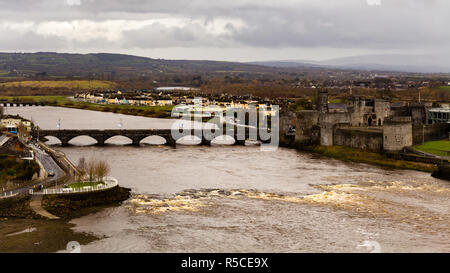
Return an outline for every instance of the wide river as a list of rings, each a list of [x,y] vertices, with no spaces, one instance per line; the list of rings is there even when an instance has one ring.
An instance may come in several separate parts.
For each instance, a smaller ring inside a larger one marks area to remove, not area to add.
[[[450,183],[430,177],[428,173],[412,171],[383,169],[363,164],[356,164],[320,157],[290,149],[280,148],[276,151],[262,151],[256,146],[237,146],[215,145],[210,147],[178,145],[174,148],[158,145],[144,145],[138,147],[113,145],[128,141],[117,136],[105,147],[77,146],[60,148],[75,164],[80,157],[106,159],[111,167],[111,175],[117,178],[122,186],[131,188],[133,196],[120,206],[111,207],[71,221],[73,232],[90,234],[98,237],[81,246],[81,252],[366,252],[370,251],[393,252],[450,252]],[[46,130],[56,128],[57,120],[61,119],[61,128],[116,128],[120,119],[126,128],[168,128],[173,121],[80,110],[48,107],[7,108],[7,113],[19,114],[29,118]],[[20,242],[22,236],[32,236],[36,231],[30,230],[6,238]],[[86,137],[78,137],[73,143],[79,145],[93,143]],[[66,242],[73,241],[71,235],[67,235]],[[27,222],[30,228],[34,228],[33,223]],[[39,245],[32,248],[40,252]]]

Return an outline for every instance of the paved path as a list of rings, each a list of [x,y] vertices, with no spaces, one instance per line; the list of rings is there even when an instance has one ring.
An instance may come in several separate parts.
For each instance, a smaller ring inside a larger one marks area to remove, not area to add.
[[[49,219],[58,219],[60,218],[52,214],[45,210],[42,206],[42,200],[43,196],[41,195],[33,195],[30,202],[30,206],[33,211],[39,215],[40,215]]]

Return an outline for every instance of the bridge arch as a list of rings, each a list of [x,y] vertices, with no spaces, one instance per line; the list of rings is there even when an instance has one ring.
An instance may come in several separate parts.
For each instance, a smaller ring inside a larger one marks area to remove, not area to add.
[[[96,145],[100,142],[95,137],[87,135],[80,135],[71,138],[67,140],[67,144],[73,145],[76,146],[89,146]],[[64,146],[64,142],[63,140],[63,144]]]
[[[58,138],[54,136],[50,135],[49,135],[42,137],[45,143],[45,144],[52,145],[62,145],[62,141]]]
[[[140,140],[140,144],[155,145],[163,145],[168,143],[167,139],[161,136],[156,135],[152,135],[150,136],[144,137],[144,138]]]
[[[212,141],[211,139],[211,144],[214,145],[234,145],[236,141],[234,138],[234,137],[227,135],[216,136]]]
[[[105,139],[104,144],[115,145],[129,145],[133,144],[133,139],[130,138],[130,137],[122,135],[116,135]]]
[[[202,139],[194,135],[187,135],[182,137],[177,140],[176,139],[176,144],[191,146],[194,145],[198,145],[202,143]]]

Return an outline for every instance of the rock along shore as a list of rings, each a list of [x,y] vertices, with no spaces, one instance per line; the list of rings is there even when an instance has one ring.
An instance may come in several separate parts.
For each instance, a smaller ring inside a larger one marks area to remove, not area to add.
[[[63,219],[69,219],[87,214],[93,211],[99,210],[105,207],[117,205],[126,200],[131,196],[131,189],[115,186],[117,187],[101,191],[94,192],[78,193],[59,195],[47,195],[43,197],[42,204],[43,208],[49,212]],[[0,217],[8,217],[32,219],[42,219],[42,217],[36,214],[30,207],[30,203],[31,195],[1,199],[0,202]]]

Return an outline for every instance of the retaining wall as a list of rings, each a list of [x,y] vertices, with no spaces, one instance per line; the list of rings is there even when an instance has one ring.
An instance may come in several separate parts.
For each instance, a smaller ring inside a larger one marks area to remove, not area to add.
[[[424,141],[430,141],[434,140],[447,139],[449,138],[450,124],[448,123],[435,123],[437,124],[421,125],[417,125],[413,126],[413,145],[421,144]]]
[[[381,131],[379,132],[369,131],[357,129],[337,128],[334,131],[333,145],[344,146],[355,148],[371,150],[378,151],[382,150],[383,146],[383,135]]]

